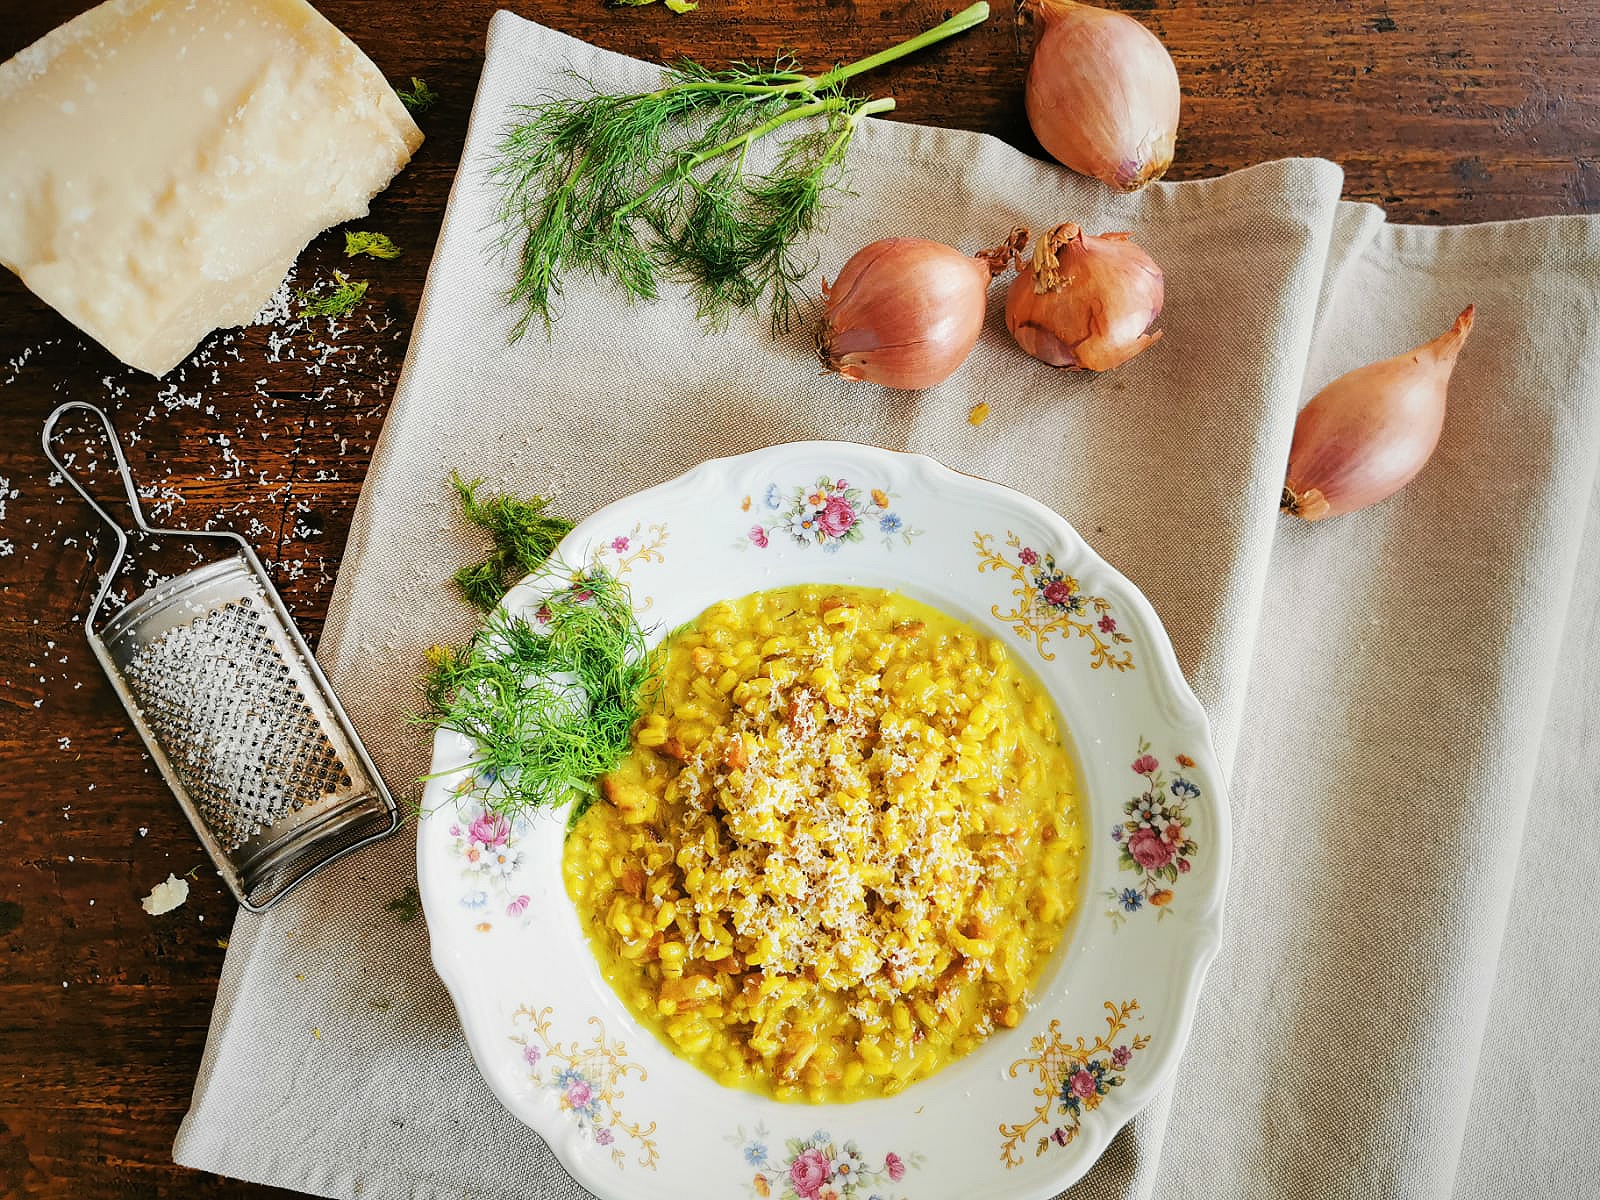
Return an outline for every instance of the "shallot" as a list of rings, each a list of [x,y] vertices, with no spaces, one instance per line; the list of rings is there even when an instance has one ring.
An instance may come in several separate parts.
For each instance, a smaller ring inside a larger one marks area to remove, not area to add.
[[[866,380],[893,388],[911,390],[932,387],[949,377],[971,353],[982,327],[990,282],[1026,243],[1027,232],[1018,228],[1002,246],[970,256],[940,242],[899,236],[872,242],[852,256],[833,283],[823,282],[824,319],[816,341],[825,368],[853,380]]]
[[[1310,521],[1354,511],[1389,497],[1410,481],[1429,460],[1439,440],[1446,409],[1447,388],[1456,360],[1474,324],[1475,306],[1470,304],[1443,335],[1407,353],[1353,370],[1325,386],[1299,414],[1295,426],[1281,506],[1284,511]]]
[[[1163,309],[1165,277],[1154,261],[1123,232],[1088,236],[1078,225],[1066,222],[1037,243],[1030,263],[1022,263],[1007,295],[1006,323],[1022,349],[1051,366],[1102,371],[1117,367],[1160,339],[1162,332],[1149,330]]]
[[[1067,0],[1020,0],[1019,9],[1037,16],[1045,25],[1034,50],[1026,81],[1026,108],[1032,129],[1047,152],[1073,170],[1095,177],[1123,191],[1133,191],[1160,177],[1172,162],[1182,97],[1176,69],[1165,47],[1148,28],[1125,14]]]

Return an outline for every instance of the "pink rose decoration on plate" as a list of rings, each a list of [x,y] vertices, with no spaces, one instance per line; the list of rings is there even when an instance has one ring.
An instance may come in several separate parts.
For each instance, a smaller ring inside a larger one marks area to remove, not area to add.
[[[829,1177],[830,1169],[828,1160],[821,1150],[813,1147],[796,1157],[789,1168],[790,1180],[797,1194],[804,1200],[817,1200],[822,1187]]]
[[[1152,829],[1140,829],[1129,837],[1127,845],[1129,852],[1138,864],[1148,870],[1158,869],[1167,865],[1173,857],[1172,847],[1163,841],[1159,833]]]
[[[886,1155],[885,1164],[885,1170],[892,1182],[898,1182],[904,1177],[906,1170],[905,1162],[895,1153],[891,1152]]]
[[[1062,607],[1069,603],[1072,595],[1070,589],[1064,581],[1054,580],[1044,586],[1042,593],[1044,599],[1049,603],[1055,606]]]
[[[589,1084],[581,1079],[574,1079],[568,1085],[566,1091],[566,1097],[570,1105],[575,1108],[582,1108],[588,1104],[592,1098],[592,1090]]]
[[[835,495],[828,498],[821,513],[816,520],[824,533],[830,537],[838,537],[844,534],[855,524],[856,515],[849,501],[840,496]]]
[[[510,831],[510,820],[505,817],[496,816],[486,811],[474,819],[469,828],[469,838],[485,847],[500,847],[506,844]]]
[[[814,483],[786,489],[775,483],[768,484],[761,506],[770,514],[765,522],[749,528],[734,544],[740,550],[752,545],[759,549],[788,540],[800,547],[820,547],[827,551],[838,551],[845,545],[877,537],[885,550],[900,544],[909,544],[924,531],[911,526],[904,513],[891,510],[895,497],[883,487],[851,487],[848,480],[820,475]],[[746,502],[742,511],[750,511],[752,506]]]
[[[1071,1077],[1070,1084],[1072,1092],[1080,1098],[1087,1098],[1096,1094],[1097,1090],[1097,1083],[1094,1075],[1086,1070],[1079,1070]]]
[[[1136,757],[1130,767],[1141,779],[1141,790],[1122,805],[1126,819],[1112,830],[1112,841],[1120,843],[1119,868],[1141,876],[1136,886],[1109,888],[1105,894],[1110,903],[1107,912],[1115,927],[1147,905],[1164,917],[1176,896],[1170,885],[1192,870],[1191,860],[1201,848],[1194,838],[1189,803],[1202,794],[1202,785],[1185,776],[1167,777],[1147,740],[1140,738]],[[1176,760],[1187,767],[1196,760],[1184,754],[1175,754]]]

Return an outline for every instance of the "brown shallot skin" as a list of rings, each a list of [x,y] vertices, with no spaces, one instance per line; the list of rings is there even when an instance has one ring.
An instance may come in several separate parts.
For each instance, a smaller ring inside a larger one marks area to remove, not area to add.
[[[1122,191],[1133,192],[1165,174],[1173,158],[1181,104],[1181,86],[1171,56],[1156,35],[1138,21],[1122,13],[1068,0],[1020,0],[1019,9],[1044,23],[1026,76],[1025,105],[1032,129],[1047,152],[1074,171],[1095,177]]]
[[[1077,224],[1067,223],[1057,227],[1036,245],[1031,261],[1021,262],[1007,293],[1006,324],[1020,346],[1032,356],[1054,367],[1098,372],[1115,368],[1158,341],[1163,334],[1150,331],[1164,305],[1164,276],[1159,266],[1123,232],[1087,236]]]
[[[1456,360],[1474,324],[1475,306],[1470,304],[1443,335],[1407,353],[1353,370],[1325,386],[1299,414],[1295,426],[1281,508],[1310,522],[1361,509],[1395,494],[1420,472],[1438,444],[1446,412],[1447,388]]]
[[[871,381],[894,389],[917,390],[935,386],[955,371],[973,350],[983,326],[989,284],[1026,242],[1027,230],[1016,229],[1004,245],[970,256],[942,243],[921,238],[895,237],[872,242],[853,255],[831,285],[823,280],[824,317],[816,340],[823,367],[848,379]]]

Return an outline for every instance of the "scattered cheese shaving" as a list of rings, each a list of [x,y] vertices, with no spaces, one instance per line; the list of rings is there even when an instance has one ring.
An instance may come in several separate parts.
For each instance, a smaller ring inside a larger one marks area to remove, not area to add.
[[[982,402],[969,409],[968,420],[972,426],[979,426],[987,420],[990,414],[990,407],[987,402]]]
[[[187,879],[178,877],[169,873],[168,878],[155,886],[150,894],[142,899],[141,904],[145,911],[152,916],[158,916],[174,910],[186,902],[189,892],[189,884]]]

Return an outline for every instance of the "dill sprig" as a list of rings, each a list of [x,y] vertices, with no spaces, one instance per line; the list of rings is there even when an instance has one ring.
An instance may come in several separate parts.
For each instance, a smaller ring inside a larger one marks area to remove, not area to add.
[[[737,308],[753,307],[769,296],[774,333],[786,329],[796,310],[795,287],[816,265],[801,246],[818,224],[828,192],[841,185],[844,156],[861,119],[894,108],[894,98],[863,99],[844,92],[846,81],[970,28],[988,18],[988,3],[977,3],[932,29],[874,55],[815,76],[802,73],[793,57],[781,57],[770,66],[738,63],[717,72],[688,60],[667,70],[664,88],[632,95],[591,94],[522,106],[498,146],[490,176],[499,187],[502,248],[514,257],[518,273],[507,299],[521,310],[513,335],[519,338],[536,318],[549,330],[563,272],[570,270],[615,281],[630,299],[654,300],[664,277],[689,283],[702,320],[716,328]],[[760,175],[746,168],[750,146],[787,128],[787,140],[769,172]]]
[[[483,562],[459,569],[452,578],[466,600],[484,611],[493,608],[512,585],[544,564],[573,526],[569,520],[546,513],[551,500],[538,496],[523,499],[503,494],[481,501],[476,494],[483,480],[465,481],[455,472],[450,480],[460,499],[465,517],[491,534],[493,549]]]
[[[414,114],[421,114],[427,112],[437,103],[439,96],[421,78],[411,76],[409,89],[395,87],[396,94],[409,111]]]
[[[400,257],[401,249],[386,234],[375,232],[346,230],[345,235],[345,257],[364,255],[375,258],[391,260]]]
[[[341,272],[333,271],[333,290],[326,294],[319,294],[321,285],[295,292],[300,305],[299,316],[303,318],[320,317],[341,317],[347,315],[363,301],[369,286],[366,281],[352,281]]]
[[[625,584],[607,573],[596,569],[545,601],[534,622],[498,612],[468,646],[458,650],[437,648],[429,654],[430,671],[425,680],[426,724],[464,734],[475,742],[473,794],[493,813],[508,817],[573,801],[573,821],[596,799],[599,778],[616,766],[631,746],[631,730],[643,706],[653,702],[660,661],[648,651]]]

